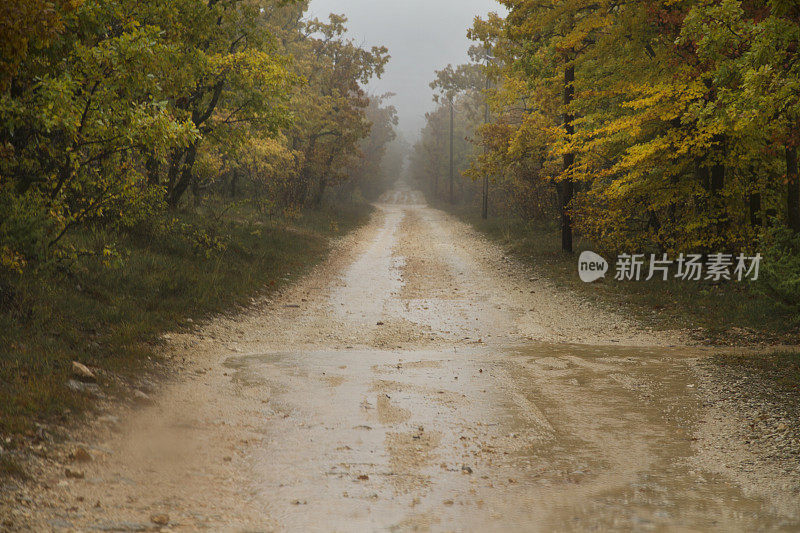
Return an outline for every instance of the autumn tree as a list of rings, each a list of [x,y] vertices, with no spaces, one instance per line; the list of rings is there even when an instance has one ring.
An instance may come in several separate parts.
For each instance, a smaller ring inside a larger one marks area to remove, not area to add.
[[[96,223],[122,230],[152,219],[166,208],[179,209],[189,190],[198,204],[205,193],[222,192],[235,199],[241,185],[247,185],[270,214],[280,213],[283,206],[303,207],[318,204],[327,187],[344,182],[372,125],[365,115],[369,102],[362,87],[373,76],[381,74],[388,59],[386,48],[361,49],[346,36],[345,18],[333,15],[327,23],[305,18],[308,2],[285,0],[103,0],[32,2],[13,0],[0,6],[0,24],[5,38],[0,49],[0,267],[20,271],[28,260],[51,257],[71,229]]]
[[[66,6],[55,15],[61,29],[44,41],[34,41],[42,47],[27,51],[2,84],[5,88],[0,97],[0,172],[6,215],[2,224],[4,233],[14,233],[16,224],[27,224],[36,219],[42,235],[35,240],[47,248],[57,243],[70,228],[91,217],[122,219],[146,213],[149,195],[139,187],[141,175],[135,157],[145,150],[161,150],[194,142],[200,132],[172,109],[167,100],[172,89],[181,83],[168,74],[177,50],[163,39],[159,27],[140,23],[134,16],[134,4],[123,2],[87,2]],[[41,253],[27,247],[26,255]]]
[[[508,1],[509,17],[477,19],[470,36],[481,43],[492,43],[498,71],[498,86],[493,97],[496,119],[485,129],[495,137],[487,154],[473,161],[473,172],[480,173],[483,166],[501,174],[506,182],[522,169],[558,184],[564,249],[569,249],[569,225],[609,250],[629,249],[673,251],[750,250],[762,227],[782,211],[788,225],[793,226],[797,210],[796,159],[792,141],[797,121],[796,6],[789,2],[700,2],[689,0],[650,2],[522,1]],[[785,208],[775,209],[782,195]]]
[[[363,87],[372,77],[381,75],[389,58],[387,49],[383,47],[361,48],[346,36],[346,17],[332,14],[327,22],[313,20],[303,23],[300,37],[286,48],[300,60],[295,67],[306,82],[294,91],[292,98],[293,121],[287,130],[290,147],[301,159],[300,181],[295,192],[295,201],[301,204],[319,205],[327,188],[347,179],[347,167],[358,157],[359,143],[369,135],[370,125],[364,113],[370,102]]]

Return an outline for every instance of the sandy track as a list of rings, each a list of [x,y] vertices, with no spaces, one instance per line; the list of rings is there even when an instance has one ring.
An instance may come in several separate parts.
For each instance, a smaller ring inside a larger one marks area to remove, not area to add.
[[[798,499],[738,485],[735,476],[722,476],[706,451],[720,433],[708,435],[707,417],[692,368],[703,349],[682,347],[681,335],[647,331],[623,317],[593,307],[505,257],[503,251],[445,213],[417,204],[420,196],[404,191],[387,197],[369,225],[342,240],[329,260],[283,294],[255,304],[249,313],[215,320],[191,335],[171,335],[169,357],[180,371],[175,382],[155,395],[155,404],[131,410],[115,408],[121,423],[99,420],[78,437],[93,456],[82,479],[64,478],[65,454],[78,443],[69,443],[40,464],[40,485],[12,498],[11,523],[32,529],[139,530],[158,528],[150,517],[169,515],[169,529],[332,531],[413,530],[582,530],[594,528],[712,530],[729,531],[798,527]]]

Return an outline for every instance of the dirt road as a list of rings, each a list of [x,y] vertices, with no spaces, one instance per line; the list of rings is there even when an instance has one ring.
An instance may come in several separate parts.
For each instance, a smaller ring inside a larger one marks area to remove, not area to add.
[[[193,335],[171,335],[169,356],[183,371],[176,383],[153,395],[155,404],[97,419],[84,439],[93,460],[82,467],[83,479],[65,478],[59,466],[52,467],[47,489],[32,495],[15,518],[49,529],[144,530],[164,525],[170,529],[329,531],[418,530],[470,531],[661,530],[744,531],[800,528],[798,497],[768,483],[723,476],[721,462],[739,459],[727,451],[723,433],[708,432],[713,417],[705,407],[693,363],[707,351],[681,346],[681,336],[646,331],[621,316],[598,310],[504,257],[502,251],[444,213],[421,205],[419,193],[397,190],[387,196],[369,225],[341,242],[329,261],[282,295],[254,305],[249,314],[216,320]]]

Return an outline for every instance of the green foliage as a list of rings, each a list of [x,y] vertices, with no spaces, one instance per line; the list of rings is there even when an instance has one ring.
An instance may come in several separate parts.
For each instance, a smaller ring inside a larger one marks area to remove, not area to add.
[[[10,1],[0,6],[0,27],[7,31],[0,50],[0,217],[0,268],[16,272],[33,263],[65,256],[59,250],[63,238],[72,231],[99,224],[124,230],[158,217],[166,209],[182,206],[189,191],[197,204],[212,188],[235,197],[246,191],[271,218],[318,203],[327,187],[343,184],[363,155],[358,148],[371,132],[366,112],[370,102],[361,86],[382,73],[388,58],[386,48],[363,49],[346,37],[346,18],[332,15],[327,23],[303,18],[308,2],[267,0],[96,0],[44,2]],[[363,158],[378,165],[396,124],[391,117],[378,126],[387,130]],[[217,247],[211,240],[203,246]]]
[[[764,242],[763,263],[761,279],[763,288],[766,293],[774,297],[788,308],[794,311],[800,310],[800,234],[796,234],[788,228],[775,228],[767,232]]]
[[[13,272],[21,273],[29,260],[42,259],[43,250],[41,245],[45,238],[51,231],[49,227],[52,223],[43,213],[42,205],[37,205],[37,198],[26,195],[14,195],[6,188],[0,188],[0,254],[0,276],[9,274]]]

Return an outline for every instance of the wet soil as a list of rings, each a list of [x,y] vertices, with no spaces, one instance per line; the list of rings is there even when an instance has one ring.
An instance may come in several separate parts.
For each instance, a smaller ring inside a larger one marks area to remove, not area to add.
[[[725,411],[708,399],[706,380],[698,365],[714,353],[711,349],[687,345],[681,332],[650,332],[624,316],[595,308],[506,257],[501,250],[452,217],[423,205],[419,193],[402,189],[387,195],[369,225],[341,241],[331,259],[281,296],[254,304],[250,312],[212,321],[190,335],[171,335],[168,356],[182,377],[153,396],[153,404],[133,409],[113,407],[119,422],[101,416],[59,450],[42,457],[37,482],[6,501],[9,529],[110,530],[403,531],[521,531],[650,530],[708,531],[798,530],[800,526],[800,484],[787,476],[757,482],[720,467],[746,456],[727,440],[732,434]],[[63,475],[69,450],[81,443],[94,459],[79,466],[83,479]]]

